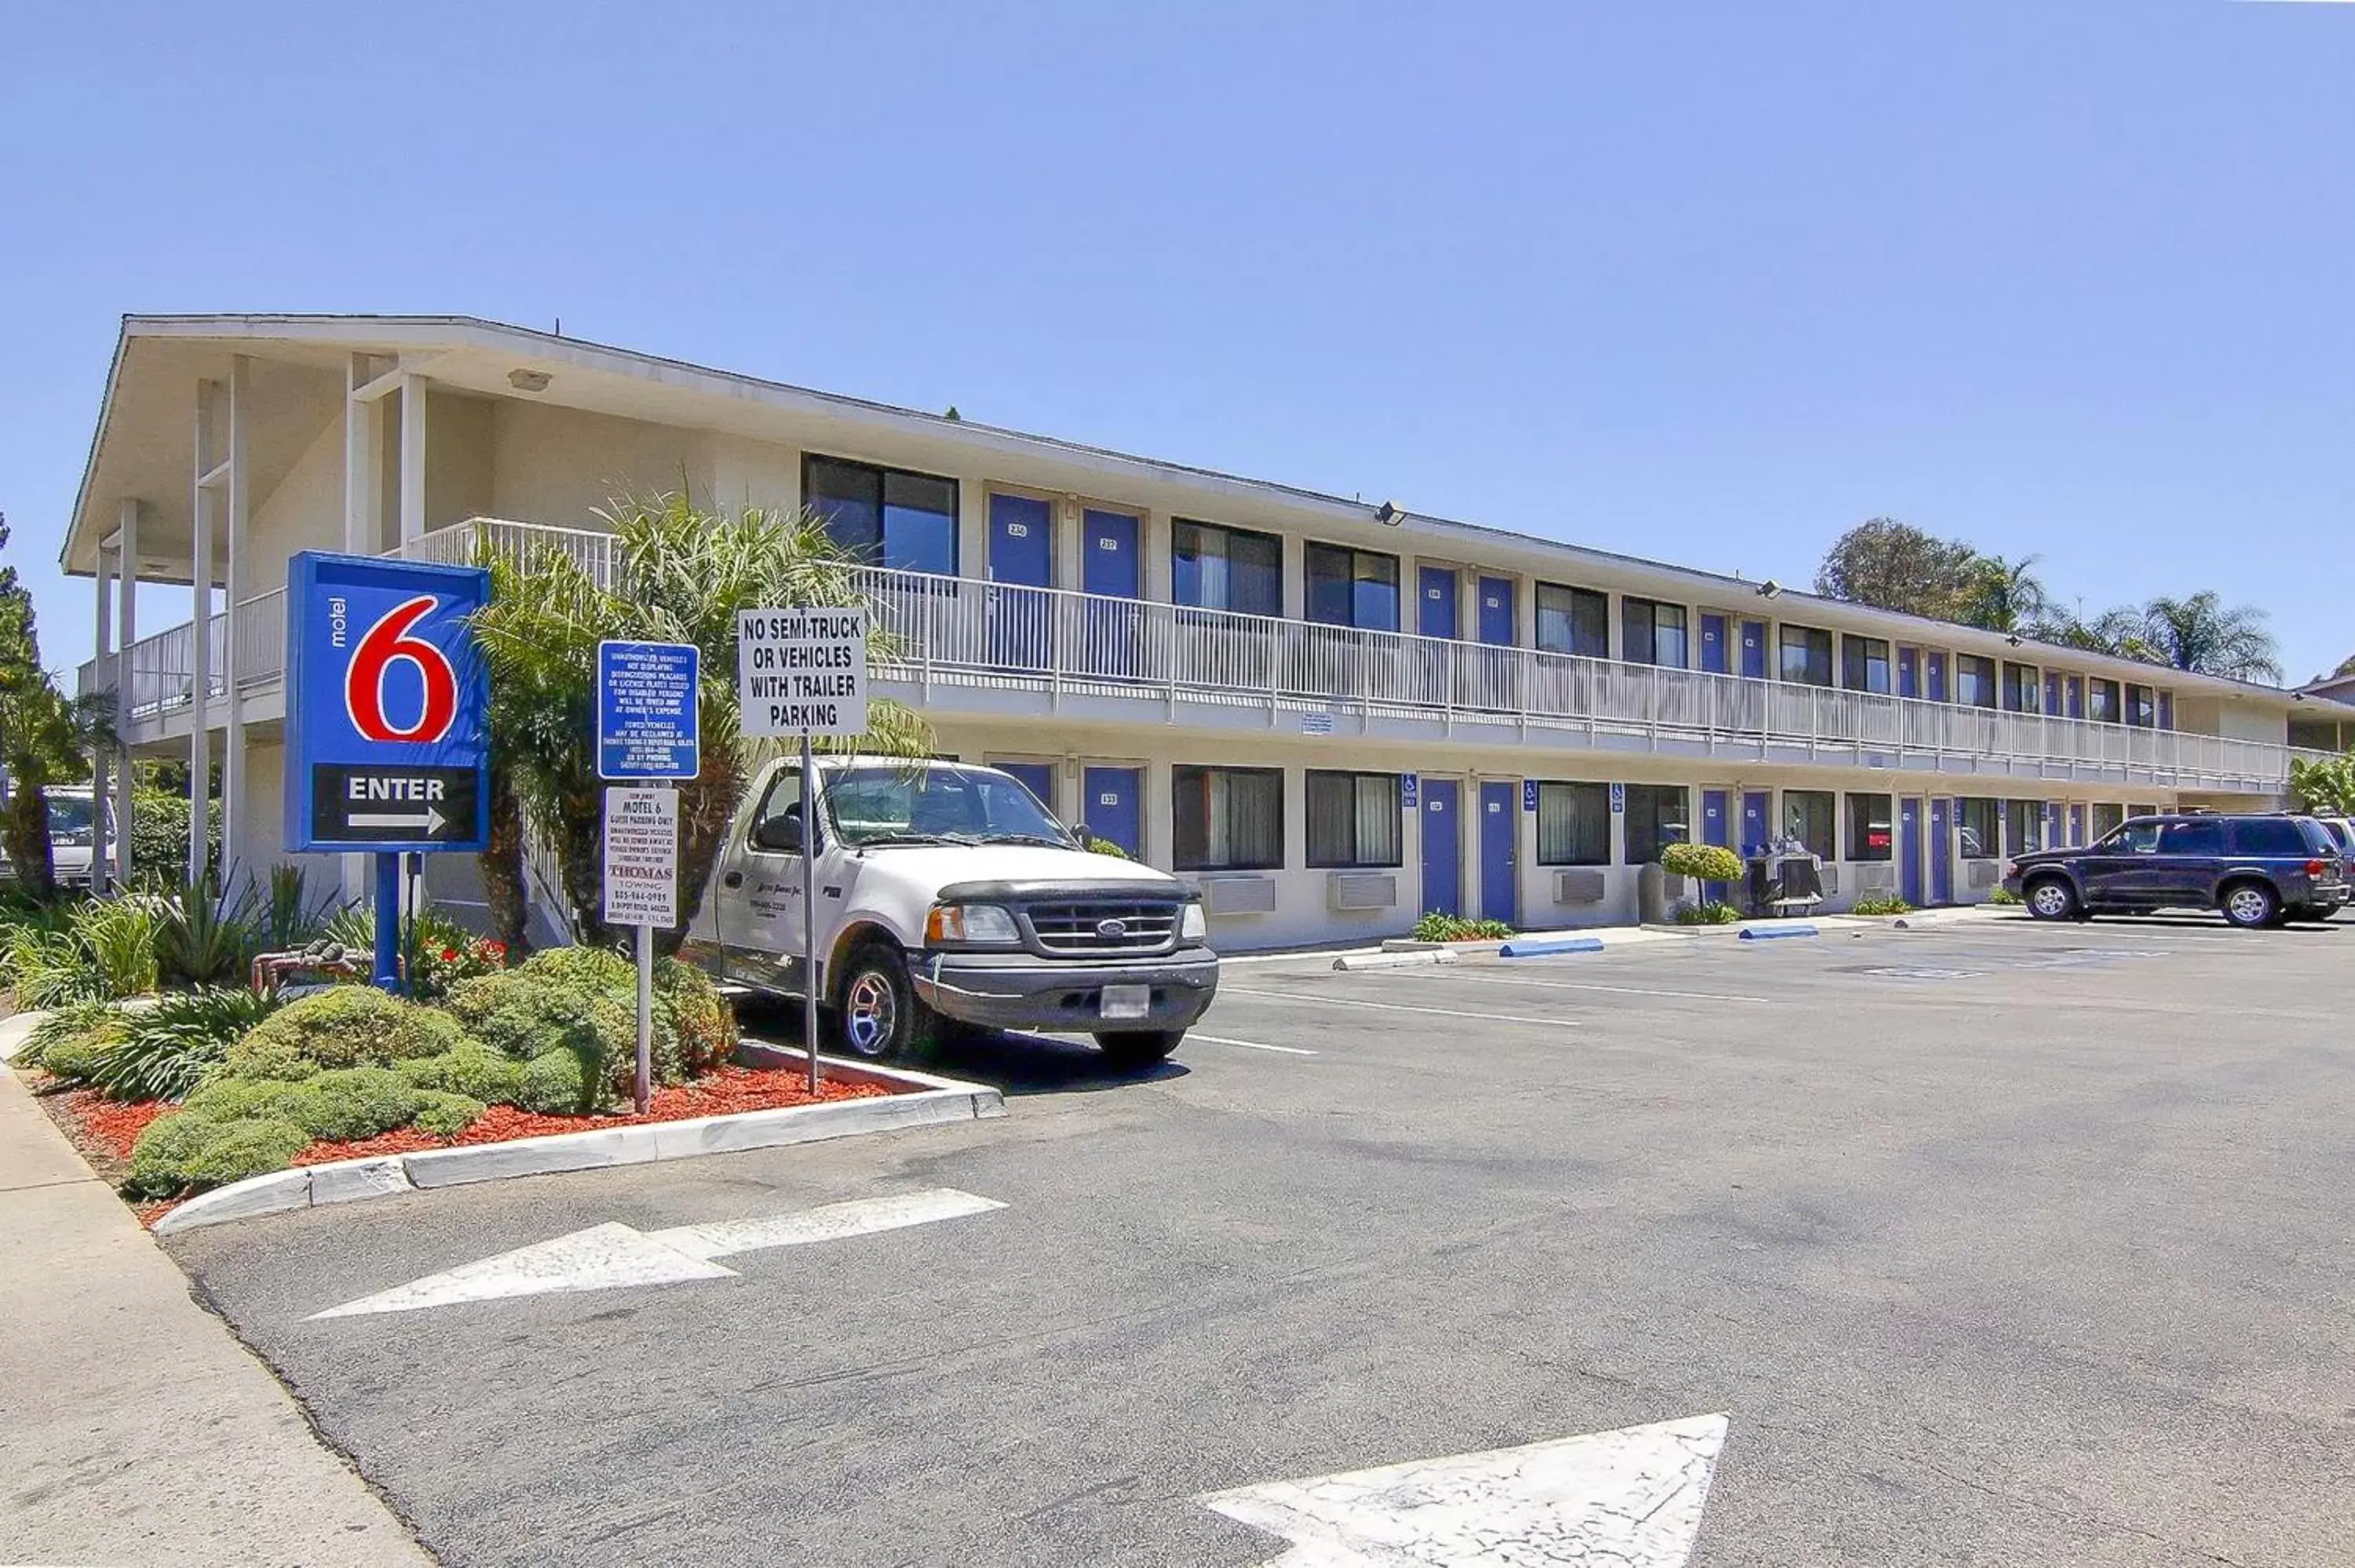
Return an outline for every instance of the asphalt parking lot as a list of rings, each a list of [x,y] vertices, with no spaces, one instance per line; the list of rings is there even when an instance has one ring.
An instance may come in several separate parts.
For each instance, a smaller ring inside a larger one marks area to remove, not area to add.
[[[1108,1078],[1083,1047],[1039,1041],[967,1047],[937,1066],[1007,1086],[1007,1118],[755,1154],[501,1183],[186,1233],[171,1250],[447,1563],[1258,1564],[1285,1557],[1286,1541],[1205,1508],[1203,1494],[1722,1412],[1728,1425],[1694,1563],[2332,1565],[2355,1552],[2355,1251],[2346,1217],[2355,1145],[2355,925],[2239,934],[2211,921],[2106,921],[2065,927],[1977,917],[1921,930],[1831,929],[1815,939],[1671,938],[1565,959],[1348,975],[1306,959],[1230,965],[1219,1003],[1176,1063],[1144,1079]],[[768,1217],[944,1188],[1003,1207],[727,1258],[724,1277],[316,1319],[320,1311],[477,1259],[615,1221],[643,1230]],[[1286,1563],[1584,1561],[1561,1554],[1288,1558]]]

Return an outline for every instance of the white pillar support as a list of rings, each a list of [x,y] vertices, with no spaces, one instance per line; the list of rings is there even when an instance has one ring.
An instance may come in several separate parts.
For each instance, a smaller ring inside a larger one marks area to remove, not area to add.
[[[131,849],[133,774],[129,732],[135,698],[133,649],[137,640],[136,597],[141,502],[128,497],[119,503],[119,609],[114,682],[118,734],[122,736],[114,783],[116,810],[115,880],[126,883],[132,869]]]
[[[249,874],[240,831],[243,817],[246,762],[240,683],[246,654],[240,647],[239,607],[250,594],[245,560],[250,502],[249,448],[254,408],[250,387],[250,358],[234,355],[228,387],[225,500],[226,555],[224,609],[226,613],[223,683],[226,700],[222,756],[222,876],[225,886],[233,877]]]
[[[101,543],[97,554],[95,576],[96,589],[93,673],[99,690],[114,690],[119,663],[112,644],[112,556],[120,547],[120,535]],[[91,864],[91,893],[102,895],[109,890],[108,840],[105,829],[110,800],[111,748],[101,744],[92,749],[92,846]],[[119,715],[122,705],[119,694],[112,705]]]
[[[404,373],[400,381],[400,544],[405,547],[422,535],[426,528],[425,493],[427,421],[427,383],[422,376]]]
[[[380,548],[379,486],[382,469],[382,407],[376,399],[359,397],[358,388],[371,381],[371,361],[368,355],[356,354],[351,356],[345,416],[346,492],[344,548],[353,554],[376,554]]]
[[[198,381],[196,388],[191,569],[192,693],[190,705],[189,768],[190,808],[186,875],[192,887],[200,882],[206,870],[209,836],[209,799],[211,696],[210,627],[214,578],[214,491],[208,482],[211,470],[210,455],[214,448],[213,381]]]

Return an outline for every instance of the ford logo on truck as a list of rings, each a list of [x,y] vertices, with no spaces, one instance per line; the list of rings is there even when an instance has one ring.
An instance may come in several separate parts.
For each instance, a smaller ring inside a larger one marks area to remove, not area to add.
[[[1097,936],[1106,939],[1117,939],[1126,937],[1128,929],[1125,920],[1115,918],[1108,918],[1097,922],[1095,928]]]

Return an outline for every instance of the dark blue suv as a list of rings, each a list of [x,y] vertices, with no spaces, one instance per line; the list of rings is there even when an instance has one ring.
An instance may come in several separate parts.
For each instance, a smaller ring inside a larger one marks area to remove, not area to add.
[[[2336,839],[2314,818],[2296,815],[2231,815],[2201,813],[2143,817],[2129,821],[2092,846],[2023,853],[2009,866],[2003,884],[2040,920],[2082,919],[2095,914],[2188,907],[2218,910],[2233,925],[2254,929],[2292,919],[2328,919],[2349,901],[2347,865]]]

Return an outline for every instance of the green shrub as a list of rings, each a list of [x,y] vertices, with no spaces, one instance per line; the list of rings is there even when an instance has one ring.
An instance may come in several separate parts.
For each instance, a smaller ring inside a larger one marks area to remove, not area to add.
[[[607,1102],[606,1084],[594,1061],[571,1049],[559,1047],[534,1058],[526,1066],[516,1103],[527,1110],[549,1114],[578,1115],[592,1112]]]
[[[1987,900],[1988,903],[1998,905],[2017,906],[2022,903],[2020,896],[1998,886],[1992,890]]]
[[[251,1078],[305,1078],[317,1069],[388,1065],[398,1060],[438,1054],[462,1043],[465,1033],[458,1021],[445,1012],[403,1001],[368,986],[337,986],[288,1003],[229,1049],[221,1067],[227,1075]]]
[[[464,980],[453,988],[447,1005],[467,1032],[510,1059],[532,1062],[559,1048],[570,1053],[615,1096],[628,1091],[635,1073],[635,972],[633,961],[608,949],[576,947],[540,951],[516,969]],[[737,1039],[732,1012],[700,970],[663,959],[656,964],[653,1065],[657,1083],[672,1083],[732,1057]]]
[[[459,1094],[426,1090],[422,1095],[423,1102],[413,1119],[413,1125],[421,1131],[441,1138],[455,1137],[488,1108],[483,1101]]]
[[[21,1066],[47,1066],[43,1057],[49,1047],[61,1043],[79,1043],[83,1036],[111,1031],[118,1026],[123,1013],[112,1001],[85,1000],[51,1010],[29,1033],[26,1044],[14,1060]]]
[[[1902,897],[1885,895],[1875,895],[1859,898],[1851,906],[1850,913],[1859,916],[1900,916],[1911,912],[1913,906]]]
[[[1090,853],[1124,860],[1133,859],[1126,850],[1114,842],[1091,834],[1084,840],[1083,847]]]
[[[422,1092],[397,1074],[378,1065],[325,1070],[298,1084],[286,1096],[280,1114],[321,1140],[344,1141],[368,1138],[407,1125],[425,1103]]]
[[[439,910],[428,908],[402,916],[400,937],[403,970],[415,995],[429,1000],[439,999],[458,979],[499,968],[505,961],[504,948],[484,943],[460,923]],[[338,909],[326,922],[325,936],[357,952],[372,952],[376,942],[374,906],[361,903]]]
[[[701,969],[669,958],[657,959],[654,977],[658,1036],[666,1021],[677,1038],[677,1054],[680,1065],[687,1074],[700,1074],[733,1059],[740,1041],[733,1009]]]
[[[250,910],[251,900],[235,901],[208,879],[194,886],[179,886],[160,899],[155,956],[162,981],[169,985],[226,986],[248,980],[253,958],[261,948],[261,933]]]
[[[487,1103],[512,1102],[523,1083],[524,1065],[475,1040],[469,1039],[449,1051],[431,1056],[404,1059],[393,1064],[393,1070],[421,1090],[459,1096]]]
[[[282,1079],[251,1079],[216,1077],[200,1084],[183,1102],[183,1112],[206,1119],[221,1122],[259,1118],[284,1118],[287,1106],[305,1087],[302,1083]]]
[[[156,985],[156,933],[161,922],[160,905],[146,895],[127,895],[104,899],[85,899],[60,906],[57,913],[16,922],[8,927],[0,962],[16,1006],[22,1010],[55,1008],[75,1002],[144,994]]]
[[[313,1139],[308,1131],[289,1122],[266,1117],[224,1121],[184,1109],[153,1122],[134,1145],[126,1190],[135,1196],[168,1197],[221,1185],[286,1167]]]
[[[589,946],[569,946],[546,949],[530,956],[516,973],[558,984],[615,991],[625,991],[634,997],[635,969],[634,959],[613,949]]]
[[[201,1075],[222,1059],[230,1045],[273,1013],[280,1005],[273,995],[240,989],[210,989],[165,994],[151,1007],[123,1013],[117,1038],[101,1052],[91,1078],[113,1097],[125,1100],[179,1099],[195,1088]]]
[[[1504,922],[1488,919],[1476,919],[1433,911],[1425,913],[1417,922],[1412,933],[1416,940],[1447,942],[1472,940],[1503,940],[1515,935],[1513,928]]]
[[[197,1153],[227,1125],[205,1114],[186,1108],[157,1118],[144,1130],[133,1146],[126,1187],[138,1196],[166,1197],[177,1193],[186,1182],[188,1167]]]
[[[1742,861],[1732,850],[1721,846],[1679,842],[1665,847],[1658,861],[1668,874],[1706,882],[1732,882],[1740,879],[1744,872]]]
[[[1677,924],[1684,926],[1716,926],[1738,922],[1742,917],[1739,908],[1728,903],[1712,900],[1695,905],[1679,906],[1675,912],[1674,917]]]
[[[123,1031],[124,1016],[120,1010],[101,1003],[93,1015],[86,1006],[73,1011],[89,1018],[78,1027],[64,1029],[40,1043],[40,1066],[59,1077],[75,1083],[91,1083]]]

